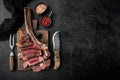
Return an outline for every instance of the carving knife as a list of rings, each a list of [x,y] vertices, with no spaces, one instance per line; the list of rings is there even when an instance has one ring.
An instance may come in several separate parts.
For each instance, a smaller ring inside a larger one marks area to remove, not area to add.
[[[53,45],[54,59],[54,68],[52,69],[57,70],[60,66],[60,36],[59,31],[56,31],[53,35],[52,39]]]

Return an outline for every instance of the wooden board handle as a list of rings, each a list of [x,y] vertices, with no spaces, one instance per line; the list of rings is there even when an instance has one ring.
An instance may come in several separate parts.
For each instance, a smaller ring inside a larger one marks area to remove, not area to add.
[[[60,52],[56,50],[54,52],[54,68],[52,69],[57,70],[60,66],[60,53],[59,55]]]
[[[14,69],[14,56],[13,52],[10,53],[9,62],[9,67],[10,71],[13,71]]]

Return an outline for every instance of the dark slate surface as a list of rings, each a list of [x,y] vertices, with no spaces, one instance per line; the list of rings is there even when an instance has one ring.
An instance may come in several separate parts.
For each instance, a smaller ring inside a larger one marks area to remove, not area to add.
[[[120,79],[119,75],[120,69],[120,18],[120,4],[119,0],[43,0],[48,3],[49,9],[46,13],[47,15],[51,9],[54,12],[52,17],[53,21],[53,25],[50,28],[46,29],[50,31],[50,49],[52,52],[52,48],[51,37],[54,32],[58,30],[61,32],[61,56],[62,64],[60,69],[56,71],[52,70],[52,68],[49,69],[38,73],[34,73],[31,71],[19,71],[15,70],[14,72],[10,72],[8,66],[9,68],[8,59],[10,50],[8,42],[8,38],[7,40],[3,40],[2,37],[0,39],[3,41],[0,41],[0,80],[92,80],[102,80],[107,79],[105,80],[111,79],[115,80],[115,78],[116,78]],[[26,6],[29,6],[32,10],[32,19],[40,19],[41,16],[35,15],[34,14],[33,8],[40,0],[33,0]],[[1,22],[4,16],[6,19],[6,15],[10,14],[3,11],[2,12],[3,7],[1,7],[0,13]],[[40,26],[38,26],[42,29],[45,29]],[[2,4],[0,1],[0,5]]]
[[[1,0],[0,3],[0,11],[1,9],[0,14],[0,20],[1,18],[0,25],[2,23],[5,18],[11,18],[11,16],[10,12],[8,12],[5,8],[4,3],[3,5],[3,0]],[[6,16],[6,14],[7,14],[7,15]]]

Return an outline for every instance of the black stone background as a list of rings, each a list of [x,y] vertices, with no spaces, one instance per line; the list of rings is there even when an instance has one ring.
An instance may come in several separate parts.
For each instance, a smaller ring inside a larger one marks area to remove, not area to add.
[[[21,16],[19,12],[15,12],[22,17],[21,18],[19,16],[18,22],[20,18],[21,22],[16,26],[12,26],[12,30],[10,26],[6,26],[5,30],[4,27],[0,25],[0,76],[0,80],[109,80],[119,80],[120,78],[120,25],[120,1],[118,0],[43,0],[48,3],[49,9],[49,11],[45,13],[47,14],[50,10],[54,11],[52,16],[53,20],[53,25],[49,28],[46,29],[50,31],[50,49],[52,52],[52,46],[51,37],[54,32],[58,30],[61,32],[61,61],[62,63],[60,69],[56,71],[53,70],[52,67],[48,70],[42,71],[38,73],[34,73],[31,71],[19,71],[15,70],[14,72],[10,72],[8,67],[9,67],[8,61],[9,57],[10,48],[9,47],[8,37],[9,33],[14,32],[21,26],[22,19],[23,17],[22,10],[23,8],[21,7]],[[2,5],[0,8],[0,18],[2,24],[3,19],[7,17],[8,17],[9,13],[5,12],[4,11]],[[32,9],[39,1],[43,1],[41,0],[33,0],[26,5]],[[40,19],[41,16],[36,15],[35,16],[33,10],[32,13],[32,19]],[[22,5],[20,5],[18,0],[19,5],[15,5],[18,6],[24,6],[25,3],[22,3]],[[9,2],[8,3],[12,1],[10,0],[5,0]],[[11,5],[8,5],[9,9]],[[18,16],[16,15],[15,15],[11,17]],[[39,27],[43,29],[40,25]],[[4,3],[0,3],[0,5],[2,4]],[[12,9],[10,12],[12,13]],[[18,23],[17,20],[16,23]],[[14,9],[13,12],[14,14]]]

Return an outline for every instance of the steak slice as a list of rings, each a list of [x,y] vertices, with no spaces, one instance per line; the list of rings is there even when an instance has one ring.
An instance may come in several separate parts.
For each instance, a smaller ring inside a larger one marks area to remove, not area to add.
[[[50,66],[50,59],[48,59],[46,60],[44,62],[36,64],[38,65],[32,66],[33,73],[34,72],[38,72],[47,68]]]
[[[42,63],[46,66],[46,68],[50,66],[50,59],[47,59],[47,60]]]
[[[38,72],[42,70],[40,66],[38,65],[34,66],[32,66],[33,73],[34,72]]]
[[[26,68],[29,66],[32,66],[37,64],[43,61],[44,61],[43,57],[36,57],[34,58],[33,58],[23,63],[23,67]]]
[[[32,45],[33,46],[31,46],[20,48],[22,52],[23,51],[31,49],[34,50],[32,49],[36,50],[40,50],[40,47]]]
[[[23,67],[26,68],[29,66],[35,65],[35,64],[39,63],[39,58],[35,57],[35,58],[29,60],[23,63]]]
[[[25,55],[21,58],[25,61],[26,61],[35,57],[39,57],[40,55],[40,53],[31,53],[26,55]]]
[[[29,49],[29,50],[22,51],[21,54],[25,55],[29,55],[29,54],[33,53],[37,54],[35,53],[40,53],[40,50]]]

